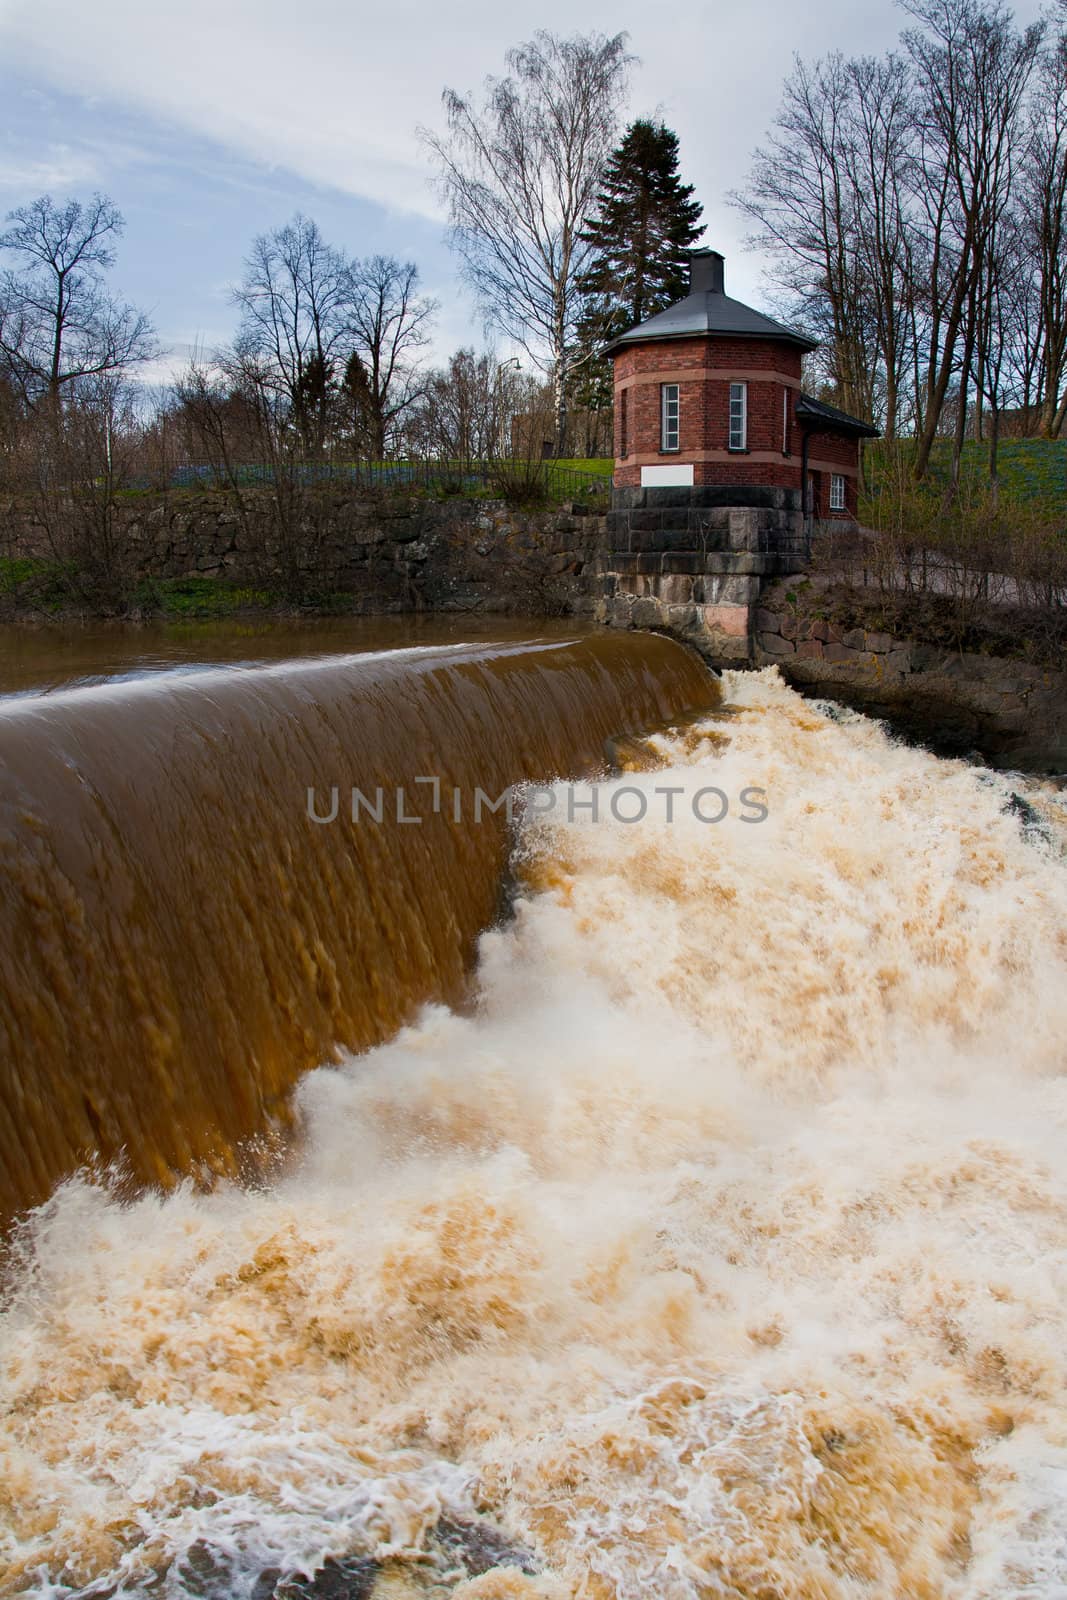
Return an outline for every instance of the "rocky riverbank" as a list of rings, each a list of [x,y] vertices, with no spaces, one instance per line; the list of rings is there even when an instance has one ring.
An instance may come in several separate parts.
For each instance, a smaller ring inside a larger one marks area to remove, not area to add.
[[[755,665],[776,664],[788,682],[802,692],[832,698],[884,719],[898,732],[946,755],[977,753],[996,766],[1046,772],[1067,772],[1067,673],[1047,663],[1035,663],[1002,655],[959,649],[869,627],[848,627],[814,610],[826,610],[817,595],[809,599],[790,580],[776,585],[764,593],[753,617],[752,652]]]

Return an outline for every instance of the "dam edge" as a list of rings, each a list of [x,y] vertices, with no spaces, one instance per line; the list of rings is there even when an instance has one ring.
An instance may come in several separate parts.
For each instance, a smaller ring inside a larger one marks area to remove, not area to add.
[[[692,645],[713,668],[777,666],[792,687],[868,711],[945,754],[976,754],[995,765],[1047,773],[1067,770],[1067,673],[1006,628],[949,639],[905,594],[887,622],[874,588],[856,588],[820,567],[817,531],[814,568],[796,496],[786,489],[739,489],[615,489],[606,514],[581,503],[554,509],[517,509],[501,501],[325,488],[295,544],[267,490],[234,495],[210,489],[138,497],[114,507],[116,568],[109,590],[73,605],[37,593],[56,552],[30,507],[12,500],[0,507],[0,561],[31,576],[0,593],[0,621],[37,626],[108,617],[135,622],[200,618],[441,615],[580,618],[601,627],[658,631]]]

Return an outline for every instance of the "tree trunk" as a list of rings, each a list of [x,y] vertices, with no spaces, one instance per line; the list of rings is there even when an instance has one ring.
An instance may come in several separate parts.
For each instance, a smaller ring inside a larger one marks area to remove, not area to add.
[[[968,398],[968,387],[961,381],[953,439],[949,487],[949,498],[954,498],[958,492],[962,451],[966,433]]]
[[[999,407],[991,404],[990,410],[989,453],[989,472],[993,505],[995,509],[999,502],[999,484],[998,455],[1000,424],[1000,416]]]
[[[1055,440],[1059,437],[1067,417],[1067,390],[1063,396],[1055,411],[1048,428],[1048,437]]]
[[[58,396],[62,361],[62,347],[65,317],[65,301],[66,275],[60,272],[58,280],[56,306],[54,314],[54,327],[53,344],[50,371],[49,391],[53,400]]]
[[[371,461],[380,464],[385,458],[386,430],[384,408],[380,400],[372,395],[367,410],[367,440],[368,450]]]
[[[895,441],[897,432],[897,414],[899,402],[897,380],[891,367],[887,371],[886,404],[886,418],[885,437],[887,441]]]
[[[555,421],[555,455],[557,459],[564,457],[566,453],[567,413],[566,374],[561,359],[555,364],[553,381]]]
[[[943,407],[949,379],[949,364],[946,362],[932,389],[927,392],[926,412],[919,437],[914,472],[916,479],[924,477],[928,467],[933,444]]]
[[[964,337],[963,357],[960,372],[959,401],[953,440],[949,498],[954,499],[958,492],[962,451],[967,429],[969,385],[974,362],[976,342],[974,296],[970,300],[967,332]],[[976,405],[978,393],[976,386]]]

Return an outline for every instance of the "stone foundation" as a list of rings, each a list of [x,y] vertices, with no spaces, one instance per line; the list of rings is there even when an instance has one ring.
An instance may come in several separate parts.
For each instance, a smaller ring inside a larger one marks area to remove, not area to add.
[[[594,615],[611,626],[658,627],[695,645],[713,664],[742,664],[752,658],[751,616],[766,581],[797,569],[805,552],[804,527],[797,492],[781,488],[700,486],[692,488],[616,488],[606,522],[607,549],[598,566],[605,584]]]

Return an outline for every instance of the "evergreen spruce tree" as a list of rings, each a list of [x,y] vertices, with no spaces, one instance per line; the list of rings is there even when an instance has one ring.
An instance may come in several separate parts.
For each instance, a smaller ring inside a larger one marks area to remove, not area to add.
[[[611,405],[610,363],[596,357],[595,351],[618,335],[681,298],[687,290],[688,252],[702,232],[702,205],[693,199],[693,186],[682,184],[678,172],[678,137],[670,128],[641,118],[632,123],[605,168],[595,216],[588,220],[581,239],[593,246],[593,257],[579,284],[586,305],[578,328],[580,364],[574,370],[574,403],[580,405]]]

